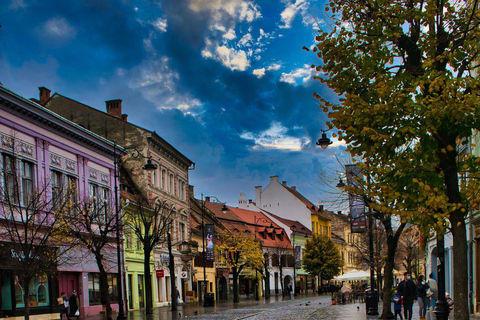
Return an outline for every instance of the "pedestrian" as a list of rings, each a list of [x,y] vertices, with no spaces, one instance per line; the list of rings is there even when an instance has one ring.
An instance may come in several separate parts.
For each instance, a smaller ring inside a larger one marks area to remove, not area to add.
[[[62,320],[63,315],[64,313],[67,319],[68,320],[70,320],[68,312],[69,302],[68,298],[65,293],[65,291],[62,291],[61,293],[61,297],[58,298],[57,301],[59,305],[60,313],[60,320]]]
[[[178,305],[180,295],[179,291],[177,287],[175,287],[176,291],[176,304]]]
[[[290,282],[287,286],[287,290],[289,298],[290,301],[292,298],[292,286]]]
[[[401,320],[403,320],[402,313],[401,315],[402,305],[402,299],[400,295],[399,294],[397,289],[395,289],[394,294],[392,298],[392,302],[394,303],[394,306],[395,320],[397,320],[397,315],[399,315],[400,319]]]
[[[445,295],[446,301],[448,305],[448,307],[451,311],[452,310],[454,305],[454,301],[450,298],[450,296],[448,292],[446,292]]]
[[[76,317],[78,319],[80,315],[79,310],[79,300],[77,296],[77,294],[75,290],[74,291],[73,289],[72,294],[69,299],[70,308],[69,313],[69,317],[71,318]]]
[[[416,291],[416,287],[415,283],[411,280],[411,276],[409,272],[404,272],[404,278],[399,284],[397,288],[398,292],[403,300],[404,316],[405,320],[412,320],[412,312],[414,300],[417,296]]]
[[[420,274],[416,280],[417,282],[416,287],[417,295],[416,299],[418,303],[419,307],[419,312],[420,320],[425,320],[426,313],[427,291],[429,289],[429,285],[424,281],[424,276]]]
[[[428,281],[428,284],[432,293],[433,293],[431,297],[428,299],[427,300],[427,309],[429,310],[431,305],[432,310],[434,310],[436,300],[438,300],[438,287],[437,282],[434,278],[434,277],[433,273],[430,273]]]

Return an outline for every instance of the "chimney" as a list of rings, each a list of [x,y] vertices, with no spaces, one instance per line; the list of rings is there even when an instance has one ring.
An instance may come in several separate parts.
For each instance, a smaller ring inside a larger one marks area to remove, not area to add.
[[[286,186],[287,185],[287,181],[282,181],[282,185]]]
[[[293,186],[290,188],[296,191],[296,186]]]
[[[43,106],[50,98],[51,90],[45,87],[38,87],[39,91],[40,100],[39,103]]]
[[[106,103],[106,107],[107,113],[118,118],[122,118],[122,100],[118,99],[114,100],[105,101]]]
[[[188,192],[189,192],[188,196],[190,196],[194,197],[194,187],[193,185],[189,185],[188,188]]]
[[[128,116],[127,114],[122,114],[122,120],[126,122],[127,122]]]
[[[338,215],[342,215],[342,211],[338,211]]]
[[[208,196],[205,197],[205,202],[209,202],[208,203],[210,202],[210,197]]]
[[[271,176],[270,179],[270,183],[274,182],[278,183],[279,176]]]
[[[261,204],[261,199],[262,187],[260,186],[256,186],[255,189],[255,197],[254,202],[260,207],[262,203]]]
[[[249,199],[248,202],[250,204],[255,204],[255,201],[254,203],[252,199]]]
[[[317,211],[323,211],[324,210],[324,206],[323,205],[319,205],[319,210]]]

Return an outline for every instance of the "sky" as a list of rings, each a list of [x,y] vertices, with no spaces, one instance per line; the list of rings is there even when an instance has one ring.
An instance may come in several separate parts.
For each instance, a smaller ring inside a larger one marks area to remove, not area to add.
[[[254,199],[254,186],[267,187],[270,176],[277,176],[289,186],[293,186],[313,203],[336,211],[339,195],[334,189],[346,158],[344,145],[333,138],[333,143],[326,151],[315,145],[326,125],[327,117],[313,97],[314,92],[334,102],[339,98],[323,84],[312,78],[317,75],[310,65],[322,63],[313,53],[301,49],[314,47],[316,31],[325,26],[324,1],[306,0],[162,0],[158,1],[124,0],[3,0],[0,15],[0,82],[7,88],[27,98],[38,98],[38,87],[44,87],[105,112],[105,100],[123,99],[123,113],[128,114],[130,122],[156,132],[194,163],[195,170],[190,171],[189,182],[195,189],[195,196],[214,196],[232,206],[237,206],[240,193],[244,193],[248,199]]]

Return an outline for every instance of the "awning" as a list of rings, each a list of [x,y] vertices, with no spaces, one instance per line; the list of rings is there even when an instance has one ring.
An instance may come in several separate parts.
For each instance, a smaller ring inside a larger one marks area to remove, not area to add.
[[[370,274],[367,272],[360,270],[353,270],[349,272],[335,278],[333,279],[339,281],[359,280],[369,280],[370,278]]]

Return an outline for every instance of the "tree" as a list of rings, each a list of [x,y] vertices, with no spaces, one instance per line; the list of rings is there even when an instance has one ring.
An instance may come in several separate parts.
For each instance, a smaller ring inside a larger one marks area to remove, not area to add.
[[[285,244],[279,244],[270,248],[269,252],[271,252],[272,266],[278,266],[280,285],[281,283],[282,296],[288,295],[287,290],[284,285],[284,281],[283,268],[286,267],[294,267],[295,259],[293,255],[293,251],[291,247]]]
[[[107,270],[116,265],[116,234],[121,231],[121,226],[117,221],[117,213],[119,217],[118,221],[122,221],[122,217],[120,212],[116,212],[109,203],[108,198],[103,198],[101,192],[91,198],[80,201],[70,208],[63,218],[63,225],[65,226],[63,233],[65,237],[70,237],[86,248],[94,256],[99,272],[100,298],[102,305],[105,307],[107,320],[112,320],[112,312]],[[113,294],[119,290],[112,291]]]
[[[340,251],[327,236],[314,234],[312,238],[307,239],[305,243],[305,249],[302,260],[302,265],[307,272],[312,275],[318,276],[323,280],[329,280],[340,274],[343,262]]]
[[[25,307],[24,319],[28,320],[30,313],[30,298],[34,293],[30,291],[30,283],[36,278],[49,278],[52,280],[59,264],[64,264],[69,261],[64,258],[76,243],[70,239],[63,239],[60,235],[65,226],[62,218],[70,204],[70,193],[65,187],[52,196],[50,183],[39,182],[34,187],[33,180],[29,180],[33,174],[33,166],[25,162],[21,162],[12,155],[4,154],[3,159],[2,182],[0,192],[1,197],[0,206],[0,260],[11,262],[4,268],[15,271],[13,275],[21,290]],[[44,295],[49,296],[44,287]],[[16,144],[12,140],[12,146]]]
[[[408,226],[402,235],[399,240],[397,255],[399,262],[403,267],[408,272],[416,278],[421,274],[420,264],[423,254],[421,246],[422,239],[420,231],[417,227],[413,226]]]
[[[151,263],[152,253],[155,247],[163,243],[167,242],[167,233],[172,226],[176,211],[175,208],[166,201],[158,200],[148,201],[139,195],[134,201],[135,210],[127,210],[125,216],[125,221],[127,228],[135,234],[138,240],[142,243],[144,256],[145,293],[145,310],[146,314],[153,314],[152,281],[150,263]],[[174,296],[176,292],[172,286],[172,306],[176,306],[176,300]],[[171,241],[169,245],[169,250],[171,250]]]
[[[219,261],[232,270],[233,280],[233,291],[234,295],[233,302],[235,303],[239,302],[239,287],[238,282],[240,274],[244,268],[256,269],[260,269],[262,265],[263,256],[258,240],[257,242],[253,236],[247,236],[237,231],[231,232],[226,230],[219,233],[220,243],[215,248]]]
[[[463,145],[470,143],[473,129],[480,130],[480,115],[478,91],[480,81],[475,76],[480,45],[477,39],[480,20],[477,1],[461,4],[445,1],[374,1],[331,0],[326,10],[331,10],[334,23],[328,32],[321,30],[317,38],[318,43],[315,50],[324,63],[316,68],[323,73],[321,79],[341,97],[340,103],[327,101],[317,94],[322,106],[332,119],[330,126],[339,129],[339,138],[346,142],[351,155],[370,158],[373,170],[389,170],[393,173],[389,182],[397,192],[409,194],[415,210],[405,211],[405,222],[417,211],[424,213],[415,217],[417,224],[428,224],[440,234],[445,231],[443,221],[447,218],[454,240],[454,317],[458,320],[468,319],[468,283],[462,280],[467,272],[467,250],[465,218],[469,210],[478,209],[478,186],[479,164],[474,155],[459,156],[458,141]],[[414,195],[410,188],[422,191]],[[460,175],[468,177],[468,181],[459,179]]]

